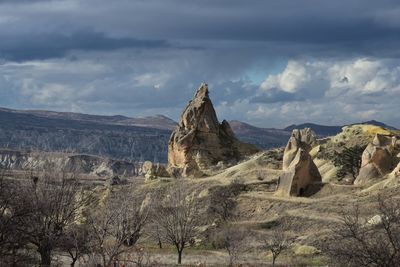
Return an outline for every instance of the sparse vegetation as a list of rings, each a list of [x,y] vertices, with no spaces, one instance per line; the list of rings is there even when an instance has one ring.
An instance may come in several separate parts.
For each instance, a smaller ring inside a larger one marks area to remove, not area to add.
[[[327,244],[326,249],[326,253],[331,256],[333,263],[338,266],[361,267],[368,267],[372,266],[381,267],[393,267],[400,266],[400,204],[397,198],[388,198],[381,196],[377,200],[376,209],[376,215],[371,218],[363,218],[360,210],[360,206],[356,205],[351,209],[344,212],[341,219],[341,224],[334,229],[334,234]]]
[[[168,199],[160,199],[154,215],[154,222],[159,225],[159,230],[160,228],[162,238],[169,244],[175,247],[178,256],[177,263],[182,264],[182,255],[183,251],[189,244],[193,243],[197,232],[197,228],[200,224],[201,220],[200,215],[200,210],[198,197],[195,193],[197,191],[190,192],[181,183],[177,184],[168,193]]]
[[[94,259],[97,254],[101,256],[103,266],[107,267],[111,265],[113,261],[117,259],[118,256],[131,250],[141,236],[143,228],[148,219],[149,209],[151,204],[145,202],[145,196],[141,195],[132,195],[127,189],[121,190],[110,196],[102,203],[99,204],[100,208],[93,211],[88,215],[88,224],[92,234],[91,246]]]
[[[240,259],[240,255],[245,252],[245,245],[246,239],[249,235],[249,232],[242,228],[236,227],[232,225],[227,225],[222,228],[218,230],[213,238],[213,243],[216,248],[221,248],[225,249],[228,253],[229,257],[229,266],[232,267],[237,266]]]
[[[282,218],[275,227],[271,228],[267,235],[264,239],[264,249],[270,252],[272,256],[272,266],[274,267],[277,259],[281,253],[288,249],[292,246],[294,242],[294,237],[287,233],[291,228],[291,224],[287,217],[282,217]]]
[[[78,177],[73,173],[68,174],[62,170],[58,172],[50,170],[45,170],[37,176],[33,175],[28,176],[25,183],[20,184],[16,193],[13,197],[15,201],[11,212],[14,213],[13,224],[17,225],[15,232],[34,246],[40,255],[41,261],[41,266],[51,266],[52,254],[67,228],[78,218],[81,209],[89,204],[91,200],[91,195],[85,193],[78,180]]]

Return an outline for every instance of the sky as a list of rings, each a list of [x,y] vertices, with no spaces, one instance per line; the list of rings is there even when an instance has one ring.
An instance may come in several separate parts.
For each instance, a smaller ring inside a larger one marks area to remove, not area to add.
[[[219,119],[235,119],[263,127],[284,127],[288,125],[309,122],[331,125],[340,125],[375,119],[400,128],[400,0],[338,0],[334,1],[316,0],[131,0],[36,0],[0,0],[0,106],[21,109],[39,109],[137,117],[161,114],[177,120],[183,109],[201,83],[206,82]]]

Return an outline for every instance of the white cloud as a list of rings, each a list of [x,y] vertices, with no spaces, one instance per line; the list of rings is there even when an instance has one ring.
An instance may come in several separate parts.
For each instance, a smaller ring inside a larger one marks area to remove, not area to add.
[[[301,94],[305,92],[315,94],[322,90],[329,96],[334,96],[348,91],[351,95],[376,93],[386,91],[394,91],[399,89],[400,79],[400,73],[399,66],[393,64],[393,61],[362,58],[356,60],[333,62],[335,61],[319,61],[313,62],[293,61],[289,61],[286,67],[282,72],[275,75],[269,75],[262,83],[260,87],[260,93],[273,89],[277,89],[284,92]]]
[[[400,118],[398,100],[400,96],[400,67],[397,59],[356,58],[356,59],[336,61],[332,60],[304,61],[289,61],[286,67],[279,73],[267,76],[261,84],[257,96],[262,106],[254,107],[255,112],[247,113],[255,116],[249,120],[258,120],[257,110],[263,110],[263,105],[268,106],[271,111],[275,107],[280,107],[278,112],[271,114],[266,114],[265,120],[273,120],[275,124],[285,125],[292,123],[308,121],[329,124],[342,124],[375,119],[394,124],[398,126]]]
[[[309,80],[309,76],[307,72],[306,66],[299,62],[293,61],[289,61],[286,67],[282,73],[275,75],[269,75],[265,81],[261,85],[261,89],[266,90],[272,89],[274,88],[278,88],[286,92],[292,93],[297,91],[299,89]]]

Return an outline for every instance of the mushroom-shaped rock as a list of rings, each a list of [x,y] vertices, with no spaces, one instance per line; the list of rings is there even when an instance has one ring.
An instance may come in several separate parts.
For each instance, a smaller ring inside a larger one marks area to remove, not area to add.
[[[362,155],[362,161],[360,170],[358,175],[354,183],[357,185],[364,185],[382,178],[387,174],[394,170],[395,167],[399,160],[398,161],[397,155],[399,151],[398,141],[396,136],[384,135],[377,134],[374,138],[372,142],[367,146]]]
[[[284,152],[283,163],[283,174],[280,176],[278,188],[275,194],[279,196],[299,196],[303,195],[310,185],[323,182],[321,176],[309,153],[312,148],[318,144],[314,133],[308,128],[301,130],[294,129],[290,138]]]
[[[202,84],[198,89],[193,98],[182,113],[180,121],[177,127],[172,134],[168,146],[168,170],[173,176],[194,177],[206,176],[211,168],[219,162],[236,162],[246,156],[256,153],[260,150],[254,146],[240,142],[235,136],[228,122],[224,120],[220,125],[210,98],[207,84]]]

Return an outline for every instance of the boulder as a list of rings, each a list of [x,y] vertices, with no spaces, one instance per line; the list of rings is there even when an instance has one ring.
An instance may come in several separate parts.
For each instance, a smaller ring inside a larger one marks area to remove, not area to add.
[[[158,164],[153,164],[153,163],[149,161],[145,161],[143,164],[142,168],[142,172],[145,176],[146,180],[151,180],[156,179],[160,177],[170,177],[170,176],[166,169],[164,165],[157,163]]]
[[[314,134],[310,129],[306,128],[307,129],[300,130],[294,129],[292,135],[285,149],[283,160],[283,173],[279,178],[279,184],[275,194],[279,196],[303,196],[306,192],[310,185],[323,182],[321,176],[309,153],[312,148],[318,144]]]
[[[202,84],[198,89],[194,96],[182,113],[180,121],[177,127],[173,132],[169,141],[168,148],[168,169],[172,176],[195,177],[208,176],[211,168],[221,162],[236,162],[249,155],[256,153],[260,150],[254,146],[240,142],[235,136],[228,122],[224,120],[220,124],[217,118],[213,105],[210,98],[207,84]]]
[[[357,185],[364,185],[378,180],[382,178],[387,174],[393,171],[398,162],[397,155],[399,151],[399,144],[398,140],[396,136],[376,134],[376,135],[372,142],[367,146],[362,155],[362,159],[361,166],[359,173],[354,183]]]

